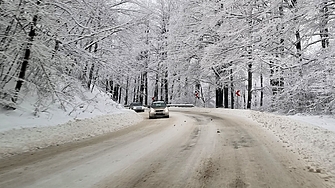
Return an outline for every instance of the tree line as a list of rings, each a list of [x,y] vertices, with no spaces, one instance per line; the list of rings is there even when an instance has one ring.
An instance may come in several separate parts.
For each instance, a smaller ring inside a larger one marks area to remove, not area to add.
[[[36,111],[43,111],[50,105],[56,103],[66,111],[76,96],[85,97],[81,93],[96,90],[109,94],[111,99],[121,104],[128,104],[133,101],[139,101],[148,106],[153,99],[164,100],[169,103],[192,103],[198,106],[213,107],[258,109],[288,113],[331,113],[334,109],[334,64],[332,50],[333,46],[332,33],[334,1],[330,0],[241,0],[188,0],[184,1],[168,0],[147,1],[133,0],[77,0],[73,1],[37,0],[0,1],[0,60],[0,104],[7,109],[15,109],[30,96],[34,96]],[[241,95],[236,95],[237,89]]]

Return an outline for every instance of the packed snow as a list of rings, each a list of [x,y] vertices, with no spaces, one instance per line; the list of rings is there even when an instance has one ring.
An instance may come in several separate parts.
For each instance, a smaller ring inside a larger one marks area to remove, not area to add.
[[[112,132],[125,128],[139,122],[142,118],[135,113],[129,110],[121,110],[111,114],[90,118],[72,120],[64,124],[53,126],[45,126],[25,127],[18,129],[13,129],[1,132],[0,143],[0,151],[1,157],[20,153],[50,146],[57,145],[86,138],[97,136],[105,133]]]
[[[292,116],[288,116],[291,118],[295,120],[297,120],[306,124],[307,125],[320,127],[331,131],[335,132],[335,118],[331,116],[317,116],[299,115],[296,115]]]
[[[18,154],[29,151],[33,151],[50,146],[58,145],[100,135],[105,133],[112,132],[131,126],[142,120],[142,117],[133,111],[125,108],[121,105],[111,100],[107,94],[96,90],[92,92],[85,92],[81,98],[77,97],[68,101],[64,107],[68,110],[65,111],[59,107],[59,103],[50,105],[45,110],[36,112],[34,105],[34,96],[28,96],[31,100],[26,100],[18,106],[17,110],[0,110],[0,158]]]
[[[320,171],[320,169],[325,170],[329,174],[335,175],[335,119],[330,116],[326,117],[314,116],[301,116],[303,115],[287,116],[277,115],[263,112],[251,111],[250,115],[252,119],[258,122],[264,128],[268,130],[278,138],[280,142],[292,152],[297,152],[301,157],[304,160],[309,164],[310,171]]]
[[[0,158],[38,149],[54,145],[57,145],[116,131],[135,124],[143,119],[136,113],[113,102],[107,105],[98,103],[87,113],[82,112],[79,116],[64,116],[57,110],[49,110],[47,115],[42,114],[38,117],[23,111],[0,113]],[[300,115],[292,116],[285,116],[255,111],[232,110],[228,112],[238,116],[242,116],[247,117],[256,122],[265,129],[278,138],[279,143],[280,142],[291,151],[297,153],[309,164],[311,171],[315,171],[321,169],[328,174],[335,175],[335,119],[329,116],[304,116]],[[98,107],[100,105],[105,105],[104,108]],[[210,109],[213,110],[224,110],[222,109]]]

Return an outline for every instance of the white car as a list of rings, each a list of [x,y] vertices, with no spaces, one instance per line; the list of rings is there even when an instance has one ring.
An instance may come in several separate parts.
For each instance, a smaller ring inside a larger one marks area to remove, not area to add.
[[[129,105],[129,109],[131,109],[137,112],[144,112],[145,111],[145,107],[143,106],[141,102],[134,102]]]
[[[169,108],[168,108],[166,103],[163,101],[154,101],[151,105],[149,111],[149,119],[155,118],[158,117],[162,117],[169,118]]]

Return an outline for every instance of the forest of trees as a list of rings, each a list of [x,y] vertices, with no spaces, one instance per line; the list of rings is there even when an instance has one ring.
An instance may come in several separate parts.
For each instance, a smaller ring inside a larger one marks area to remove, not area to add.
[[[145,105],[150,104],[153,97],[171,103],[191,103],[203,107],[246,108],[294,114],[297,113],[332,114],[335,109],[335,61],[333,33],[335,0],[329,0],[151,0],[11,0],[0,0],[0,105],[9,110],[15,110],[24,100],[35,100],[34,105],[38,112],[47,109],[50,104],[57,104],[65,110],[67,105],[76,97],[83,97],[82,92],[98,90],[109,94],[111,99],[121,104],[128,104],[133,101],[140,101]],[[241,96],[236,96],[236,91],[240,92]]]

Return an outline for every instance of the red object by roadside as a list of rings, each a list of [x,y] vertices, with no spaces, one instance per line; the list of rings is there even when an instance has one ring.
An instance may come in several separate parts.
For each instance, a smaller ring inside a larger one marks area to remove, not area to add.
[[[236,93],[237,96],[240,96],[240,90],[237,90]]]
[[[197,92],[195,92],[195,97],[199,99],[199,93]]]

